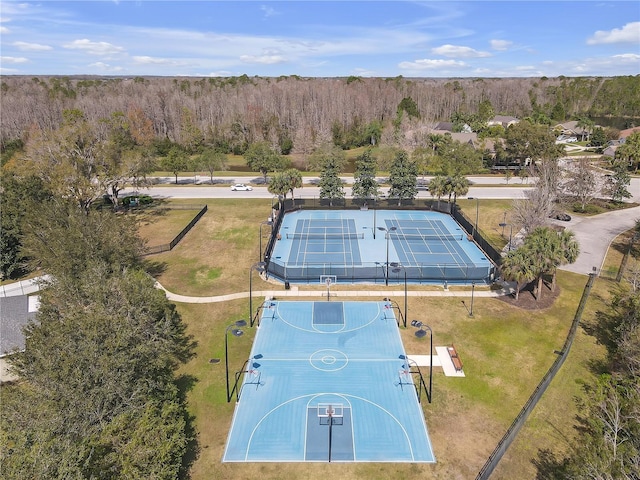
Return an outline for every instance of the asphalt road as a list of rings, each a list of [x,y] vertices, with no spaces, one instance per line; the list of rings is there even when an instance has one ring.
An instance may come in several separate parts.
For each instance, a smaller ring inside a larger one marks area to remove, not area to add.
[[[170,186],[162,184],[146,189],[140,190],[141,193],[161,198],[202,199],[213,198],[273,198],[272,194],[268,192],[266,187],[260,186],[254,186],[252,191],[233,191],[227,186],[196,185],[182,184]],[[471,186],[467,196],[490,199],[511,199],[524,198],[524,191],[533,187],[524,185],[507,187],[493,186]],[[320,187],[306,185],[302,188],[296,189],[294,193],[296,198],[319,198]],[[432,198],[428,191],[419,191],[418,198]],[[120,193],[121,197],[133,193],[130,188]],[[380,189],[385,195],[388,191],[388,187],[384,187]],[[351,192],[351,188],[347,186],[345,190],[348,196]]]
[[[561,267],[562,270],[583,274],[590,274],[594,266],[599,273],[604,261],[609,247],[613,239],[618,235],[634,227],[636,221],[640,221],[640,206],[629,209],[611,212],[592,217],[579,217],[573,216],[571,222],[556,222],[563,225],[568,229],[573,231],[580,246],[580,255],[575,263]]]

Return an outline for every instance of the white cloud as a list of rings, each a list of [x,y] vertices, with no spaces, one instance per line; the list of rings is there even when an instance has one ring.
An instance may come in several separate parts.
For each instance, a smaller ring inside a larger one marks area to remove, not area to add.
[[[222,71],[218,71],[209,73],[209,76],[216,77],[228,77],[233,75],[234,74],[230,71],[224,70],[220,70]]]
[[[627,24],[620,29],[614,29],[610,31],[596,31],[594,35],[591,38],[587,39],[587,44],[592,45],[622,43],[631,43],[640,44],[640,22],[632,22]]]
[[[640,61],[640,54],[635,54],[629,53],[627,54],[623,54],[615,55],[611,58],[618,59],[625,61]]]
[[[260,9],[264,14],[265,17],[271,17],[277,15],[278,13],[275,9],[266,5],[262,5],[261,4]]]
[[[168,59],[155,57],[145,56],[132,56],[134,62],[138,64],[159,65],[174,65],[177,64],[173,61]]]
[[[507,50],[512,46],[513,42],[505,40],[494,39],[490,41],[491,49],[499,51],[503,51]]]
[[[466,67],[465,63],[460,61],[452,60],[430,59],[420,59],[412,62],[407,62],[407,61],[399,63],[398,67],[402,69],[415,70],[427,70],[447,68],[459,68]]]
[[[455,58],[471,58],[488,57],[493,56],[488,52],[478,51],[469,47],[451,45],[447,44],[431,49],[432,53],[448,57]]]
[[[247,55],[241,55],[240,60],[244,63],[273,65],[271,64],[285,63],[287,60],[280,55],[263,55],[259,56]]]
[[[87,39],[80,39],[64,45],[63,46],[68,49],[75,49],[84,51],[89,54],[102,56],[122,53],[124,49],[107,42],[94,42]]]
[[[16,47],[22,51],[46,51],[54,49],[51,46],[34,43],[23,42],[21,41],[15,41],[12,45]]]
[[[376,75],[376,72],[372,70],[368,69],[360,68],[356,68],[352,70],[352,74],[356,76],[367,77],[372,77]]]
[[[3,34],[8,34],[10,33],[10,29],[4,26],[2,26],[0,25],[0,33]],[[11,20],[8,18],[4,17],[0,17],[0,24],[2,23],[10,22]],[[4,4],[3,7],[5,6]]]
[[[123,68],[118,66],[113,66],[103,62],[97,62],[89,64],[89,67],[96,68],[102,71],[111,72],[119,72],[123,70]]]
[[[5,63],[17,64],[21,63],[25,63],[29,61],[27,58],[23,57],[2,56],[1,58],[0,56],[0,62]]]

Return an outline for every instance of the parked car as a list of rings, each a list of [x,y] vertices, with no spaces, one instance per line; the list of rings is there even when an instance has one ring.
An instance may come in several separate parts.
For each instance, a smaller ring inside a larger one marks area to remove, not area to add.
[[[574,143],[578,141],[577,137],[573,136],[565,135],[561,135],[556,138],[556,142],[559,143]]]
[[[557,212],[551,215],[550,214],[550,218],[556,219],[562,221],[571,221],[571,217],[569,214],[562,212]]]
[[[242,184],[235,184],[231,186],[231,190],[234,191],[251,191],[252,189],[252,187],[248,185]]]

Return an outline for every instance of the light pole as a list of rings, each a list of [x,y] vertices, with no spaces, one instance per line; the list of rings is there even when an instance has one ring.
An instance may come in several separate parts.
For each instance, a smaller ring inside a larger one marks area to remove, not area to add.
[[[262,238],[262,226],[264,225],[268,225],[272,227],[273,229],[273,221],[269,220],[267,221],[260,222],[259,239],[259,261],[263,261]]]
[[[228,333],[230,332],[237,337],[242,336],[244,332],[241,328],[247,325],[246,320],[238,320],[232,324],[227,327],[225,331],[225,363],[226,383],[226,387],[227,401],[229,404],[233,392],[230,392],[229,379],[228,349]],[[234,388],[235,391],[235,385]]]
[[[404,313],[403,324],[406,329],[407,315],[407,308],[408,310],[407,303],[407,276],[406,267],[396,262],[392,262],[390,265],[394,267],[392,271],[396,273],[400,272],[401,268],[404,273]]]
[[[469,314],[469,317],[473,317],[474,296],[475,284],[475,282],[472,282],[472,287],[471,302]]]
[[[475,231],[476,233],[478,229],[479,211],[479,198],[475,197],[467,197],[468,199],[477,201],[476,202],[476,213],[475,226],[473,230],[472,231],[472,237],[475,237]]]
[[[374,204],[373,213],[373,239],[375,239],[376,231],[376,209]]]
[[[428,399],[430,404],[432,401],[432,382],[433,360],[433,333],[431,328],[423,323],[416,320],[411,321],[411,325],[419,329],[415,332],[415,336],[419,338],[426,336],[428,330],[430,334],[430,348],[429,381]]]
[[[505,226],[510,226],[510,233],[508,247],[508,251],[511,251],[513,226],[512,224],[504,223],[505,222],[498,224],[503,228],[503,232]]]
[[[252,308],[252,273],[254,269],[260,273],[264,271],[265,266],[265,262],[258,262],[250,267],[249,276],[249,310],[250,326],[252,327],[254,323],[253,313]]]
[[[386,265],[385,272],[385,286],[388,286],[389,268],[389,246],[390,232],[397,230],[397,227],[393,226],[388,228],[382,227],[376,227],[380,230],[385,232],[386,246],[386,262],[385,267]]]

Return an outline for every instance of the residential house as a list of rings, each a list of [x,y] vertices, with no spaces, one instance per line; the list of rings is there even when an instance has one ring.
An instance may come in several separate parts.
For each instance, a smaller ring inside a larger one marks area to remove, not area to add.
[[[39,289],[38,278],[0,286],[0,383],[16,379],[7,370],[8,365],[5,357],[17,351],[24,351],[26,345],[23,330],[28,323],[34,320],[39,307]]]
[[[559,124],[558,124],[553,127],[554,132],[555,130],[560,135],[565,137],[575,137],[582,140],[589,138],[590,132],[582,127],[578,127],[579,121],[571,121]]]
[[[506,129],[508,127],[515,124],[519,123],[520,120],[518,118],[511,116],[497,115],[491,119],[487,122],[487,126],[492,126],[499,125]]]
[[[626,140],[631,134],[635,133],[640,132],[640,127],[634,127],[620,131],[618,139],[616,140],[609,141],[606,148],[605,148],[602,155],[608,156],[614,158],[616,150],[620,145],[624,144]]]
[[[627,137],[634,133],[636,133],[640,132],[640,127],[633,127],[628,129],[622,130],[620,131],[618,139],[619,139],[621,144],[625,142]]]
[[[440,132],[448,132],[453,133],[453,122],[439,122],[435,127],[433,133],[438,133],[443,134]],[[462,133],[472,133],[472,128],[467,124],[462,125]]]

